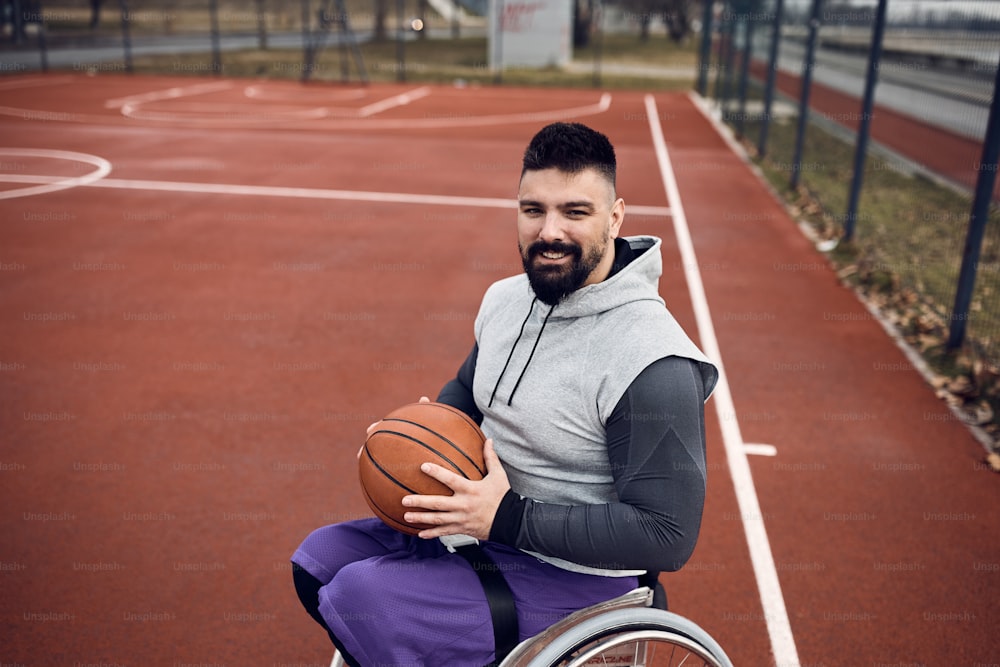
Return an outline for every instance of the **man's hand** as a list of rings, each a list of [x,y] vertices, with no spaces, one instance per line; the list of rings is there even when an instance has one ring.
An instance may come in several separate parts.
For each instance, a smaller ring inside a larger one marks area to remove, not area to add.
[[[420,470],[454,490],[453,496],[427,495],[411,495],[403,498],[402,505],[415,510],[406,512],[404,517],[407,522],[435,526],[419,532],[419,537],[426,539],[455,534],[464,534],[483,540],[488,539],[495,515],[502,499],[510,487],[507,476],[493,448],[492,439],[487,439],[484,445],[484,458],[487,474],[481,481],[471,481],[438,465],[430,463],[423,463]]]

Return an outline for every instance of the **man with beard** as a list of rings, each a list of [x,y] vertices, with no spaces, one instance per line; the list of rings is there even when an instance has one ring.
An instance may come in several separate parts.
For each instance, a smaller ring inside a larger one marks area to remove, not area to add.
[[[375,519],[345,522],[315,530],[292,556],[295,585],[305,607],[327,631],[349,665],[481,666],[502,659],[513,643],[534,635],[569,613],[632,590],[644,573],[678,570],[692,554],[699,531],[706,485],[704,406],[717,381],[717,370],[682,331],[657,293],[661,269],[660,240],[652,236],[619,237],[626,207],[616,192],[616,155],[606,136],[578,123],[556,123],[539,130],[525,151],[518,193],[517,235],[525,273],[493,283],[485,294],[474,325],[475,345],[453,380],[442,389],[436,400],[459,408],[476,420],[486,435],[486,477],[472,482],[431,463],[422,469],[455,491],[452,496],[409,496],[407,521],[432,525],[415,537],[397,532]],[[514,604],[506,623],[495,593],[485,593],[500,577]]]

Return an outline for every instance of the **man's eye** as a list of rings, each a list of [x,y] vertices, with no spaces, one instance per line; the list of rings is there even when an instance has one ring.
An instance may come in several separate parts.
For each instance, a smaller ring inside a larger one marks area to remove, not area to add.
[[[589,214],[585,211],[581,210],[571,210],[566,214],[571,217],[583,217]]]
[[[528,215],[537,215],[541,213],[541,209],[535,207],[523,208],[522,212]]]

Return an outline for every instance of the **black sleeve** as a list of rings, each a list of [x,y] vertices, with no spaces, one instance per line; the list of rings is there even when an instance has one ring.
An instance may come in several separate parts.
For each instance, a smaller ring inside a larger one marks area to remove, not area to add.
[[[436,400],[463,411],[468,415],[478,424],[482,424],[483,416],[476,405],[473,394],[473,384],[478,354],[478,344],[476,343],[458,371],[457,376],[444,385]]]
[[[619,502],[597,505],[570,506],[537,502],[508,491],[496,514],[489,538],[494,541],[588,566],[609,569],[678,570],[692,554],[700,528],[706,490],[704,414],[705,388],[696,361],[678,357],[667,357],[651,364],[634,380],[620,400],[606,424],[609,459]]]

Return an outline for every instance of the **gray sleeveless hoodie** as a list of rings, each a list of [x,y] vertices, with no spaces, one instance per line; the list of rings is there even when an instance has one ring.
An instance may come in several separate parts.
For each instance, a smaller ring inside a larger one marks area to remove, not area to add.
[[[524,274],[497,281],[486,291],[475,324],[478,353],[473,391],[477,405],[483,413],[482,431],[492,439],[514,492],[539,502],[577,505],[617,502],[607,450],[605,423],[629,385],[652,362],[668,356],[682,356],[699,362],[708,397],[717,380],[717,370],[674,320],[657,291],[662,269],[659,239],[648,235],[625,238],[638,257],[605,281],[578,289],[553,308],[537,300]],[[624,576],[635,572],[592,568],[535,553],[541,559],[567,569],[609,576]]]

